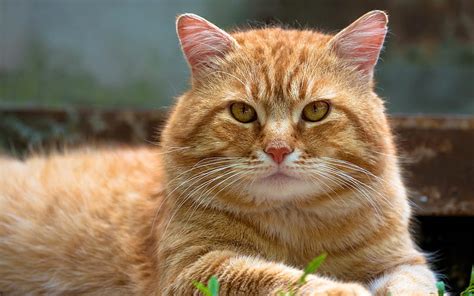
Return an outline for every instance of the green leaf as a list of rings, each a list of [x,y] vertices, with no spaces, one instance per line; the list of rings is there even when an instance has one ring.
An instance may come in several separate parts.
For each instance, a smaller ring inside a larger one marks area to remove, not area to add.
[[[440,281],[439,280],[436,284],[436,285],[438,292],[438,296],[443,296],[445,293],[445,286],[444,282]]]
[[[320,266],[325,260],[327,256],[327,253],[324,253],[320,255],[312,260],[306,267],[303,274],[299,280],[298,283],[300,284],[304,284],[306,281],[306,277],[310,274],[315,273]]]
[[[213,296],[209,290],[203,283],[196,281],[192,281],[193,285],[205,296]]]
[[[471,271],[470,286],[474,286],[474,267],[473,265]]]
[[[463,296],[474,296],[474,265],[471,270],[471,274],[469,286],[459,295]]]
[[[211,277],[208,282],[208,289],[210,293],[211,296],[218,296],[219,292],[219,284],[218,280],[216,276],[211,276]]]

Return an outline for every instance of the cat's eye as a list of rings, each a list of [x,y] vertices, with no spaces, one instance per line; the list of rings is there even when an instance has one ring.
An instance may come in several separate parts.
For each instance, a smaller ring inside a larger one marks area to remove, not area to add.
[[[313,122],[317,122],[322,120],[328,115],[330,108],[330,106],[328,102],[324,101],[314,101],[316,102],[312,102],[305,106],[302,112],[302,118],[307,121]]]
[[[257,114],[254,108],[247,104],[238,102],[237,103],[233,103],[230,107],[230,111],[233,117],[238,121],[244,123],[249,123],[255,121],[257,118]]]

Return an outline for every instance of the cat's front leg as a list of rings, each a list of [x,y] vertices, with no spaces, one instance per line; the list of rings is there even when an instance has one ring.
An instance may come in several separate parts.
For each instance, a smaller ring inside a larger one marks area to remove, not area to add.
[[[251,256],[245,256],[229,251],[212,251],[202,257],[192,265],[185,268],[174,278],[168,278],[168,282],[164,283],[164,295],[199,295],[192,283],[195,280],[205,282],[213,275],[217,276],[220,284],[220,295],[277,295],[281,292],[288,292],[292,284],[296,283],[302,274],[302,271],[282,264],[267,261]],[[310,275],[304,285],[295,288],[296,295],[326,295],[341,296],[345,295],[362,296],[372,295],[365,288],[358,284],[354,283],[340,283],[327,278],[321,277],[314,275]]]
[[[436,280],[432,271],[425,265],[409,265],[407,264],[399,266],[380,277],[371,284],[371,289],[376,296],[384,296],[391,295],[396,296],[400,295],[407,296],[414,296],[437,295],[435,284]]]

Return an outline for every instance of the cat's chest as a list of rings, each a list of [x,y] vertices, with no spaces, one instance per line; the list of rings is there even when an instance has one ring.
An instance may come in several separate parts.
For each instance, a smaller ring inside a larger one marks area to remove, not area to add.
[[[355,208],[342,215],[335,214],[329,215],[320,215],[312,213],[297,211],[286,211],[277,215],[268,215],[256,224],[260,233],[268,238],[272,245],[270,257],[274,257],[294,266],[304,266],[315,257],[323,253],[336,253],[348,249],[357,244],[372,232],[376,226],[377,222],[363,216],[364,210]]]

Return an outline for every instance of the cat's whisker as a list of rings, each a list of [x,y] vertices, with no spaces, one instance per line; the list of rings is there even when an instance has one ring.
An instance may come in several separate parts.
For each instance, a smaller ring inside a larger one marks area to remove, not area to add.
[[[211,166],[219,165],[218,169],[219,168],[223,165],[229,163],[235,163],[235,159],[223,159],[219,158],[211,159],[207,158],[199,161],[194,166],[187,170],[186,170],[171,180],[167,182],[167,186],[171,187],[171,186],[174,182],[178,182],[180,178],[189,173],[190,173],[195,170],[205,168]],[[195,178],[201,174],[195,174],[195,176],[182,181],[180,185],[183,184],[183,185],[191,181]],[[167,194],[168,197],[174,190],[173,191]],[[206,171],[206,170],[202,172],[203,173],[207,172]]]
[[[243,180],[245,176],[246,171],[245,170],[241,170],[235,172],[225,179],[215,184],[210,188],[200,195],[205,197],[207,195],[211,193],[211,192],[222,184],[233,178],[237,176],[238,178],[237,180]],[[234,183],[235,183],[236,179],[235,181],[230,182],[225,186],[222,188],[217,192],[212,195],[216,196],[225,189]],[[212,181],[216,181],[223,176],[218,177],[220,178],[216,178]],[[199,199],[196,200],[200,200],[200,197]],[[211,200],[213,199],[208,198]]]
[[[319,161],[320,162],[312,162],[310,166],[310,171],[314,173],[314,172],[318,172],[319,174],[324,175],[333,182],[337,182],[338,186],[349,188],[358,193],[354,195],[356,198],[363,197],[366,201],[370,203],[372,207],[376,210],[378,215],[379,215],[380,210],[376,203],[373,199],[369,194],[366,189],[360,187],[362,186],[353,180],[356,180],[350,176],[339,169],[335,168],[328,163]]]
[[[379,151],[371,150],[370,149],[370,153],[378,154],[383,156],[386,157],[391,157],[395,158],[400,161],[403,162],[410,162],[410,157],[403,155],[399,155],[401,154],[396,155],[393,153],[384,153]]]
[[[332,200],[330,201],[334,201],[333,195],[332,197],[330,193],[331,191],[333,194],[337,194],[335,190],[325,182],[324,183],[324,179],[336,184],[338,187],[339,185],[339,183],[333,180],[330,176],[319,171],[312,171],[314,172],[310,172],[311,176],[310,180],[312,181],[316,180],[319,183],[323,185],[329,190],[324,193]],[[344,203],[345,203],[345,201],[341,201]]]
[[[153,154],[158,155],[164,155],[180,151],[191,149],[193,147],[170,147],[168,148],[167,146],[166,150],[159,146],[161,145],[156,143],[154,144],[150,141],[148,142],[152,144],[160,147],[160,151],[161,152],[156,152]]]
[[[206,167],[220,165],[218,166],[228,163],[233,163],[236,161],[232,160],[214,160],[216,161],[200,163],[198,166],[196,163],[196,165],[187,170],[186,170],[171,180],[167,182],[167,185],[172,185],[172,183],[176,181],[183,176],[190,173],[195,170],[204,168]]]
[[[241,164],[237,163],[233,162],[233,163],[223,166],[222,167],[222,163],[217,167],[212,168],[202,172],[190,178],[185,180],[171,191],[168,195],[170,195],[188,182],[193,181],[191,184],[187,185],[187,188],[177,197],[180,197],[188,191],[193,185],[198,183],[202,181],[203,179],[221,171],[240,165]],[[207,181],[212,181],[213,179],[209,180]]]
[[[387,182],[384,179],[379,176],[377,176],[371,172],[351,162],[346,161],[338,159],[327,157],[323,157],[324,161],[329,162],[335,165],[341,166],[352,170],[360,172],[371,178],[374,178],[385,183]]]
[[[162,199],[160,204],[155,213],[152,225],[152,232],[156,223],[156,220],[159,214],[162,207],[168,198],[177,190],[182,186],[191,181],[194,181],[189,186],[193,185],[200,181],[200,178],[206,177],[209,173],[210,174],[221,171],[223,169],[226,167],[220,166],[214,169],[218,169],[218,171],[213,171],[213,169],[206,170],[200,174],[197,174],[191,178],[189,178],[180,183],[179,185],[165,195]],[[235,163],[235,158],[231,159],[221,160],[216,157],[213,162],[208,159],[204,159],[198,162],[191,168],[183,172],[172,180],[167,183],[167,187],[171,187],[173,180],[178,180],[182,176],[196,169],[205,167],[207,166],[219,164],[220,165],[230,162]],[[209,160],[209,163],[202,163],[196,167],[196,165],[206,160]]]
[[[218,183],[213,185],[213,186],[200,194],[198,198],[196,198],[192,199],[194,204],[191,209],[192,211],[190,215],[188,217],[187,221],[189,221],[192,216],[193,216],[195,212],[201,205],[205,208],[203,209],[207,208],[211,203],[212,205],[213,200],[209,195],[213,190],[217,188],[222,184],[233,178],[237,177],[237,179],[228,183],[226,186],[222,187],[219,191],[212,195],[216,196],[225,189],[235,183],[237,180],[242,179],[242,175],[245,174],[245,171],[238,171],[233,174],[232,174]],[[206,200],[206,196],[208,201],[204,204],[203,205],[202,201]],[[187,216],[188,210],[184,216]]]
[[[333,176],[340,179],[346,184],[358,192],[359,194],[353,195],[356,197],[363,197],[366,201],[370,203],[372,207],[376,210],[378,215],[381,215],[381,211],[380,207],[369,192],[364,188],[369,186],[361,182],[349,175],[334,167],[327,166],[325,169],[333,173]]]
[[[210,160],[208,159],[202,159],[190,168],[182,172],[177,176],[173,178],[173,179],[166,182],[166,185],[171,187],[172,184],[180,178],[185,175],[197,169],[203,168],[209,166],[219,164],[223,164],[229,162],[231,162],[231,160],[225,161],[227,160],[217,160],[209,161]],[[201,163],[205,161],[208,161],[207,163]],[[169,196],[169,194],[166,195]]]
[[[337,172],[340,178],[342,178],[347,182],[353,183],[353,186],[355,186],[360,190],[363,186],[363,196],[375,196],[379,197],[378,202],[382,201],[388,204],[392,204],[389,200],[378,191],[371,186],[354,177],[349,174],[351,173],[340,170],[339,166],[353,171],[359,172],[364,174],[371,179],[373,179],[386,185],[388,184],[384,179],[361,167],[349,162],[343,160],[327,157],[322,157],[319,161],[332,169]],[[374,203],[373,198],[369,199]],[[368,194],[370,190],[371,194]]]
[[[382,182],[384,186],[390,186],[390,182],[389,184],[384,178],[375,175],[371,172],[353,163],[347,161],[335,159],[333,158],[325,158],[326,161],[334,163],[332,164],[338,166],[339,166],[353,170],[364,174],[372,179],[376,179],[376,181]],[[356,181],[360,183],[360,185],[367,187],[374,193],[378,196],[385,202],[389,204],[391,204],[390,200],[389,200],[378,191],[376,190],[371,186],[361,181],[356,178],[354,178]]]
[[[232,178],[237,176],[240,177],[243,175],[241,174],[245,174],[245,171],[237,171],[235,174],[224,180],[223,180],[217,184],[212,188],[207,191],[206,192],[205,194],[212,192],[212,191],[223,183]],[[222,192],[227,188],[231,186],[231,185],[235,183],[235,179],[234,181],[230,182],[226,185],[221,188],[221,189],[212,195],[216,196],[218,195]],[[238,180],[237,178],[236,180]]]
[[[215,181],[217,179],[215,178],[211,178],[213,179],[208,180],[205,182],[204,182],[197,187],[192,189],[196,190],[199,190],[205,186]],[[219,172],[225,169],[228,169],[236,166],[238,165],[231,165],[233,166],[228,166],[214,170],[215,171],[212,171],[213,174],[217,172]],[[220,178],[229,174],[233,172],[231,169],[229,172],[226,172],[219,176],[217,178]],[[206,174],[203,178],[200,178],[198,182],[202,181],[202,179],[203,179],[209,175],[210,174]],[[186,193],[186,192],[191,186],[189,186],[182,194]]]
[[[391,202],[382,194],[374,188],[368,184],[365,183],[351,176],[355,182],[359,183],[362,187],[363,186],[369,190],[374,194],[382,199],[382,201],[387,202],[385,203],[391,204]],[[377,179],[375,180],[382,182],[384,186],[388,184],[383,178],[376,176],[372,174],[373,177]]]
[[[196,180],[192,183],[187,187],[189,188],[196,183],[201,181],[201,179],[207,177],[208,175],[223,171],[225,170],[240,165],[237,163],[232,163],[227,165],[214,168],[211,169],[200,174],[196,174],[196,175],[186,180],[180,184],[174,189],[171,193],[177,190],[177,189],[193,180]]]
[[[234,181],[230,182],[220,190],[216,193],[213,195],[217,196],[218,194],[232,185],[235,187],[241,182],[245,180],[245,171],[240,171],[242,172],[238,172],[238,174],[233,175],[232,178],[237,177]],[[211,199],[209,199],[207,203],[204,205],[204,209],[205,209],[214,201]]]
[[[194,194],[206,186],[220,179],[225,177],[230,174],[234,173],[236,172],[230,171],[228,172],[220,175],[205,182],[204,182],[187,194],[178,205],[176,209],[170,218],[165,228],[164,229],[163,235],[165,234],[168,228],[168,227],[176,214],[186,202],[188,200],[192,197],[193,193]],[[179,196],[180,197],[186,192],[182,192]],[[207,176],[203,176],[205,177],[199,179],[199,182],[200,181]],[[186,190],[190,188],[189,186]]]
[[[241,182],[245,180],[245,171],[242,171],[232,177],[238,177],[233,181],[231,182],[223,188],[218,192],[214,195],[218,195],[222,190],[226,189],[232,185],[235,187]],[[209,199],[207,203],[204,205],[204,209],[205,209],[210,205],[212,204],[213,200],[211,199]]]

